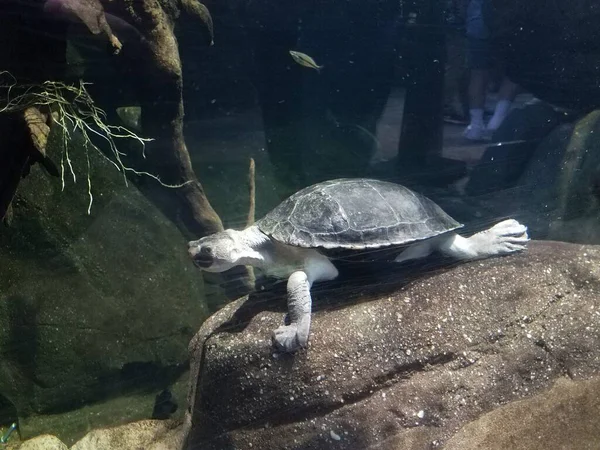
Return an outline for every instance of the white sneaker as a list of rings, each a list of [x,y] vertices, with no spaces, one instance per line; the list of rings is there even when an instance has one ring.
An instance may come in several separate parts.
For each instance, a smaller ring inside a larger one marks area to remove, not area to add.
[[[475,125],[471,124],[465,129],[463,133],[463,137],[469,140],[474,141],[483,141],[489,139],[489,134],[486,129],[484,125]]]

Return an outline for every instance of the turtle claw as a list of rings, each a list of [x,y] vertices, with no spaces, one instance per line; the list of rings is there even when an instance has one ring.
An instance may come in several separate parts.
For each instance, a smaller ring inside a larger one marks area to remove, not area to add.
[[[494,225],[489,231],[493,231],[495,233],[500,237],[508,238],[509,237],[520,238],[524,238],[528,241],[527,231],[527,227],[524,225],[513,219],[508,219]]]
[[[273,345],[280,351],[289,353],[293,353],[301,348],[306,347],[307,339],[301,339],[305,342],[301,342],[298,332],[298,328],[296,324],[292,324],[288,325],[285,325],[278,328],[273,332],[272,339]]]
[[[512,218],[501,222],[486,230],[480,232],[468,238],[455,237],[448,253],[452,256],[464,259],[476,259],[485,258],[493,256],[506,255],[525,250],[529,237],[527,231],[527,227]]]
[[[529,240],[527,232],[527,227],[513,219],[508,219],[497,224],[485,232],[489,248],[488,252],[492,254],[501,255],[522,251],[526,249],[526,244]]]

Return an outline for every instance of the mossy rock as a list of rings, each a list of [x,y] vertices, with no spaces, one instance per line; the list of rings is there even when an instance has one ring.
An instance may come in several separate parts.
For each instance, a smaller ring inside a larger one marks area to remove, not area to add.
[[[600,130],[600,109],[588,114],[574,123],[560,125],[540,143],[529,165],[518,183],[519,189],[505,194],[510,197],[507,203],[512,203],[512,208],[529,227],[534,237],[555,240],[584,243],[600,244],[600,234],[597,229],[600,216],[600,141],[598,137]]]
[[[126,394],[145,392],[152,396],[168,386],[186,370],[188,358],[187,347],[189,340],[207,315],[202,278],[188,260],[184,236],[134,186],[126,186],[121,173],[94,150],[89,150],[91,190],[93,197],[91,214],[87,214],[89,201],[85,147],[77,141],[69,150],[77,183],[65,173],[66,187],[62,189],[61,180],[50,176],[37,164],[21,183],[13,205],[14,214],[10,226],[3,226],[0,235],[0,335],[0,393],[14,405],[20,418],[72,410],[84,404]],[[56,162],[61,160],[55,145],[50,145],[49,152]],[[27,437],[30,431],[22,427],[21,432]],[[119,415],[119,421],[128,419]]]

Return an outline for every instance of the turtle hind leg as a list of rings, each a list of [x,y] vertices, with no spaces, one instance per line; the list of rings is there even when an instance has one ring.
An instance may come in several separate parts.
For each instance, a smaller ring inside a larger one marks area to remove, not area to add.
[[[493,256],[510,254],[515,252],[524,250],[529,239],[527,232],[527,227],[512,218],[501,222],[486,230],[475,234],[468,238],[465,238],[455,233],[451,234],[439,242],[439,250],[443,253],[454,258],[466,260],[480,259]]]
[[[427,256],[432,253],[435,247],[434,239],[430,239],[418,242],[413,244],[409,246],[404,250],[395,258],[394,262],[399,263],[410,260],[423,258]]]

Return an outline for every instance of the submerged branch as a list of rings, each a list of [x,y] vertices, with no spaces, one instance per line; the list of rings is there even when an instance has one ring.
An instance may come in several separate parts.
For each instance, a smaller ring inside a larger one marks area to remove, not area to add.
[[[247,218],[246,227],[253,225],[255,221],[255,162],[253,158],[250,158],[249,173],[248,177],[249,195],[249,210]]]

